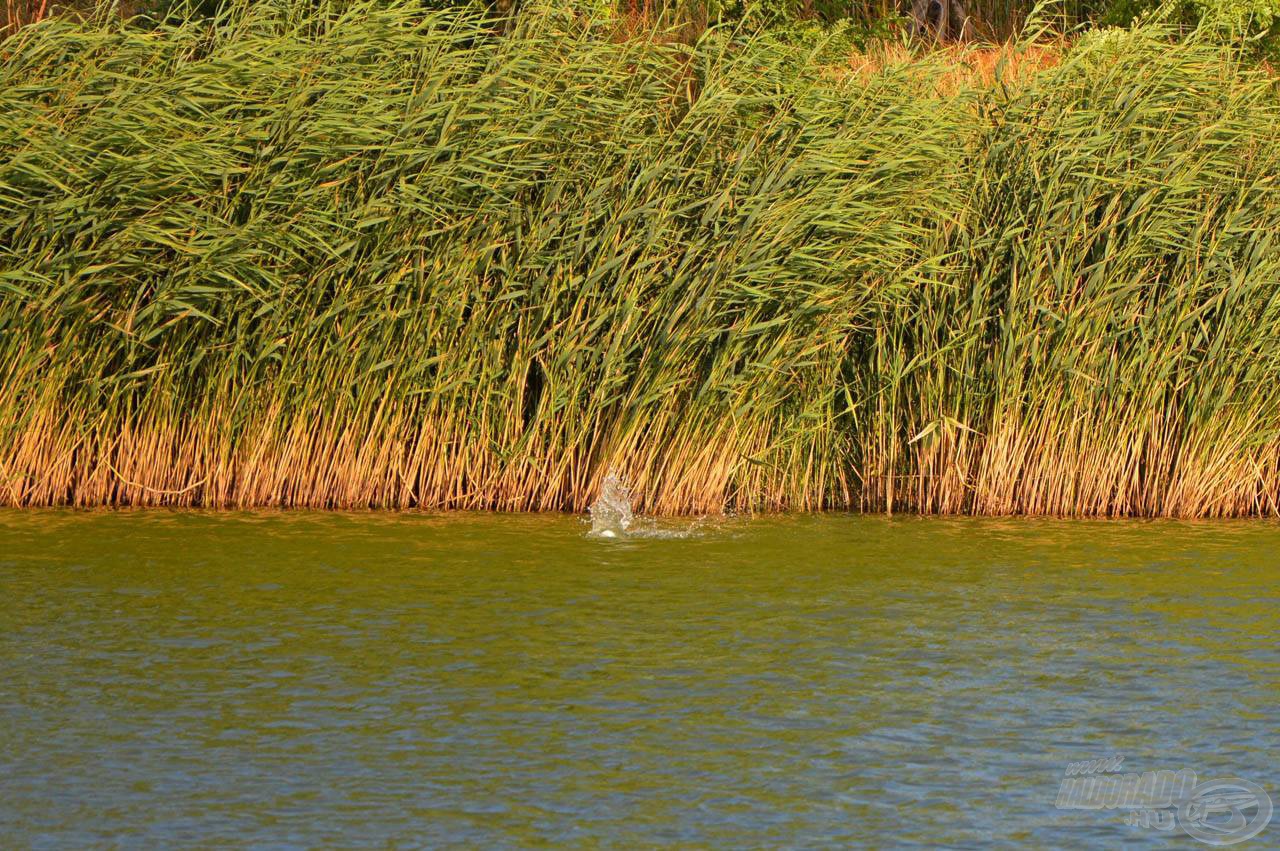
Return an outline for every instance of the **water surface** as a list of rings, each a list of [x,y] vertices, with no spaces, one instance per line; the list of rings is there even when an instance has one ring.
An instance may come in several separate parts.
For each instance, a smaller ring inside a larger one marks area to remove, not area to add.
[[[532,845],[877,846],[1192,847],[1192,841],[1126,825],[1120,812],[1056,810],[1054,803],[1067,762],[1122,754],[1127,770],[1194,768],[1202,777],[1242,776],[1277,792],[1280,745],[1280,527],[1273,523],[1071,522],[810,517],[724,521],[686,539],[594,540],[580,519],[564,517],[0,512],[0,830],[7,846],[528,846]],[[1276,842],[1276,824],[1254,842]]]

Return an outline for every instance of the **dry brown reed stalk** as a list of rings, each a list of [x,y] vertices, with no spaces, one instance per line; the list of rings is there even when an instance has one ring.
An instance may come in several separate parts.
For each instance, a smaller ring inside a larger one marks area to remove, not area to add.
[[[0,36],[10,33],[15,32],[22,27],[39,22],[45,18],[48,12],[47,0],[5,0],[4,17],[0,24]]]
[[[618,6],[616,13],[610,20],[613,38],[620,41],[631,40],[653,41],[659,43],[693,45],[705,34],[712,22],[707,7],[699,3],[671,5],[651,0],[627,0]]]
[[[1070,45],[1065,42],[1038,43],[958,44],[929,46],[926,50],[899,42],[875,42],[872,46],[851,55],[847,67],[832,68],[834,74],[850,73],[857,79],[868,80],[892,73],[904,74],[923,90],[941,96],[955,96],[966,92],[993,88],[1000,84],[1010,89],[1016,89],[1030,82],[1035,75],[1058,65]]]

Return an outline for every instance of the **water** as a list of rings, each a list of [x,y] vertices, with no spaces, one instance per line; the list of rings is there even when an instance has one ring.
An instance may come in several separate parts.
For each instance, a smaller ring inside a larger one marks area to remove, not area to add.
[[[834,516],[726,521],[688,539],[594,539],[582,519],[565,517],[0,513],[0,830],[4,847],[359,846],[859,846],[1205,847],[1125,824],[1119,811],[1058,811],[1054,803],[1067,762],[1121,754],[1126,771],[1192,768],[1204,778],[1235,775],[1261,783],[1280,801],[1280,600],[1280,527],[1272,523],[1211,524],[893,519]],[[1276,824],[1249,846],[1277,845]]]

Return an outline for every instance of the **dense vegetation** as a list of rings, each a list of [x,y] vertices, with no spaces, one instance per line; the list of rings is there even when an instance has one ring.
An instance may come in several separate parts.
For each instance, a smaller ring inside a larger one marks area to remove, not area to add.
[[[147,27],[50,19],[7,39],[0,62],[0,503],[583,508],[610,466],[629,474],[651,510],[845,507],[955,512],[1222,515],[1277,512],[1280,489],[1280,109],[1273,78],[1207,36],[1175,41],[1160,29],[1097,31],[1022,73],[1015,54],[998,64],[994,83],[957,74],[965,53],[853,59],[815,44],[713,27],[695,43],[620,36],[616,22],[527,6],[514,29],[499,36],[482,14],[381,3],[328,11],[262,2],[210,19]]]

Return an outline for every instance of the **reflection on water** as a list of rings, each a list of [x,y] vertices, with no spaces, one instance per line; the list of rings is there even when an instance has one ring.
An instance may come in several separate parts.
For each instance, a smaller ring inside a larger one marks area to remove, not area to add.
[[[1278,793],[1280,677],[1280,527],[1266,523],[1210,524],[889,519],[834,516],[734,521],[689,539],[594,540],[575,517],[0,513],[0,672],[0,823],[8,846],[243,844],[309,845],[768,845],[1188,847],[1191,840],[1126,825],[1120,812],[1054,809],[1066,763],[1123,754],[1126,770],[1194,768],[1202,777],[1242,776]]]

